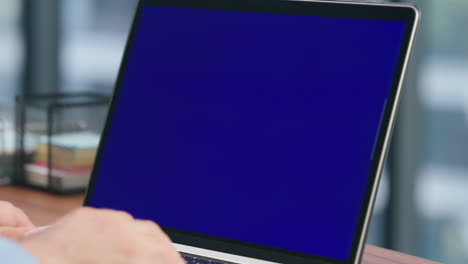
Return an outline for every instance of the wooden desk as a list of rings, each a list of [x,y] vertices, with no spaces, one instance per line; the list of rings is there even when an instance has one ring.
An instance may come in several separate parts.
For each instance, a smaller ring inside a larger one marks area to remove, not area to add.
[[[76,208],[81,206],[83,199],[83,195],[66,196],[64,197],[47,194],[42,192],[13,186],[0,186],[0,200],[8,201],[12,203],[23,210],[37,226],[48,225],[58,218],[64,215],[68,212]],[[362,264],[436,264],[438,263],[427,260],[370,245],[367,245],[365,251]]]

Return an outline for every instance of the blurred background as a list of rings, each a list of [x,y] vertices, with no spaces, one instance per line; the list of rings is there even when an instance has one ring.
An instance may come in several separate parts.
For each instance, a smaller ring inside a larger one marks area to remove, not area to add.
[[[369,243],[445,263],[468,263],[468,30],[468,0],[421,0],[412,2],[422,11],[422,21],[409,71],[406,78],[402,103],[376,206],[369,236]],[[17,94],[35,93],[94,92],[111,95],[135,6],[137,0],[0,0],[0,133],[0,152],[6,155],[15,150],[14,139],[9,131],[14,131]],[[75,117],[88,120],[89,124],[95,123],[94,132],[99,133],[103,121],[98,121],[92,113],[83,110]],[[5,170],[10,162],[2,160],[1,169]]]

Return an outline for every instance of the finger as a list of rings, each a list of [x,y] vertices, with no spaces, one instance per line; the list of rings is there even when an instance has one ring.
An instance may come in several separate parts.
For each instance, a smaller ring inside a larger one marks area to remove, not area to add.
[[[26,232],[30,231],[32,229],[23,227],[19,228],[15,227],[0,227],[0,236],[15,240],[19,240],[23,238],[24,238]]]
[[[154,254],[154,258],[162,258],[164,259],[163,263],[180,264],[186,264],[186,261],[182,258],[180,254],[177,250],[173,245],[172,243],[161,243],[150,239],[141,247],[146,247],[146,249]]]
[[[31,227],[33,228],[34,226],[29,219],[24,213],[22,210],[16,207],[12,204],[8,202],[2,201],[0,201],[0,212],[3,212],[0,216],[0,226],[19,227]]]
[[[177,261],[179,261],[176,263],[181,264],[187,264],[187,261],[183,258],[182,257],[181,255],[180,257],[180,253]]]
[[[143,232],[145,238],[146,237],[144,245],[148,248],[153,248],[154,252],[158,253],[158,252],[167,258],[164,263],[179,264],[186,264],[186,262],[181,256],[168,236],[163,231],[160,227],[153,222],[149,221],[139,221],[140,228],[141,228],[140,232]],[[156,254],[157,257],[159,254]]]
[[[2,212],[0,215],[0,226],[9,226],[11,227],[15,226],[16,222],[15,217],[15,208],[11,203],[3,201],[0,201],[0,212]]]
[[[16,227],[20,227],[35,228],[35,226],[22,210],[18,208],[16,208],[15,219],[16,224],[15,225]]]

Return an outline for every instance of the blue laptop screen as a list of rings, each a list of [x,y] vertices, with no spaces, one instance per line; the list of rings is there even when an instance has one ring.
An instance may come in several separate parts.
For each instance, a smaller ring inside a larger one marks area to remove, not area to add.
[[[153,220],[162,226],[338,259],[348,259],[370,171],[373,150],[383,110],[389,95],[406,27],[405,22],[227,11],[148,6],[143,8],[136,23],[135,34],[129,50],[128,62],[124,67],[120,90],[101,157],[90,206],[126,210],[138,218]]]

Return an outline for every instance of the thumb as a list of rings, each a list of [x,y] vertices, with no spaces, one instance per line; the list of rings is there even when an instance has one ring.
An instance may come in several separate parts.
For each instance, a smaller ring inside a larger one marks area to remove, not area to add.
[[[24,238],[26,232],[27,232],[35,228],[20,227],[22,228],[14,227],[0,227],[0,237],[4,237],[15,240],[19,240],[23,238]]]

